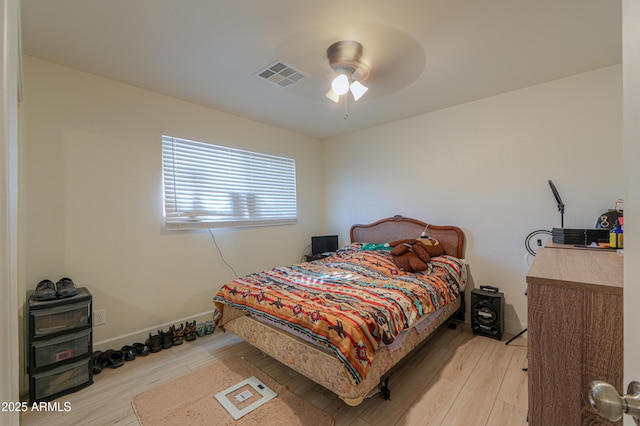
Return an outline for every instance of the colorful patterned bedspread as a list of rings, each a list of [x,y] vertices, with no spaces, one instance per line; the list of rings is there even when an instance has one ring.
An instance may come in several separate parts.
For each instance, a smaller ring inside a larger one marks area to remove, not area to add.
[[[390,344],[401,331],[412,326],[420,318],[457,299],[466,282],[464,261],[448,256],[432,258],[429,270],[422,273],[406,273],[397,269],[388,250],[361,250],[362,244],[356,243],[344,247],[334,254],[321,260],[268,270],[232,280],[223,286],[214,298],[217,309],[216,322],[221,320],[223,303],[294,329],[333,351],[342,362],[356,383],[362,381],[370,368],[375,352],[381,343]]]

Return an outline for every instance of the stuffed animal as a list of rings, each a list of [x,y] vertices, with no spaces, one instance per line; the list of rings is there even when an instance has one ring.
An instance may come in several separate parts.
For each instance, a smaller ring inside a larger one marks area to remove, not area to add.
[[[425,246],[431,258],[432,257],[440,256],[445,254],[445,250],[441,243],[437,240],[433,238],[425,236],[423,236],[419,238],[418,237],[418,241],[422,242]]]
[[[445,250],[438,240],[428,237],[421,237],[417,239],[409,239],[399,240],[387,243],[392,248],[391,252],[395,265],[406,272],[420,272],[428,269],[428,264],[431,258],[444,254]]]
[[[431,259],[426,246],[421,241],[414,239],[405,239],[391,242],[388,244],[392,247],[391,254],[392,254],[394,263],[402,270],[406,272],[420,272],[428,269],[428,263]]]

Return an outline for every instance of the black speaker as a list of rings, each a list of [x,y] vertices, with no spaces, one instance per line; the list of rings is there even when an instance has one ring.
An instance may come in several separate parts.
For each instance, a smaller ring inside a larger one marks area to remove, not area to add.
[[[472,329],[474,334],[480,334],[500,340],[504,332],[504,325],[503,321],[504,311],[504,294],[498,291],[498,288],[489,286],[481,286],[480,289],[475,289],[471,291],[471,321]]]

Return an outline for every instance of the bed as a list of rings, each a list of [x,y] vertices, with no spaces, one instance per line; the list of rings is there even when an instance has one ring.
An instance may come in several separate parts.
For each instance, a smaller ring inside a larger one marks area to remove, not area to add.
[[[453,226],[436,226],[414,219],[396,216],[369,224],[352,226],[350,233],[351,242],[330,256],[319,260],[264,271],[235,279],[224,285],[214,297],[216,325],[237,335],[252,345],[336,394],[349,405],[358,405],[369,395],[375,394],[394,366],[429,337],[440,326],[464,310],[464,290],[466,283],[466,268],[464,260],[464,234],[460,228]],[[430,260],[429,270],[419,273],[408,273],[396,268],[386,243],[401,239],[418,238],[424,230],[443,245],[445,253]]]

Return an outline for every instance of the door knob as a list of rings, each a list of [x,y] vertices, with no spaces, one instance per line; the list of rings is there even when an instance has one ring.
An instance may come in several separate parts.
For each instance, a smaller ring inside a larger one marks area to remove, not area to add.
[[[602,417],[610,421],[619,421],[624,413],[633,416],[636,424],[640,426],[640,382],[633,381],[629,383],[628,390],[626,395],[619,395],[615,388],[607,382],[597,380],[590,383],[589,401],[594,411]]]

